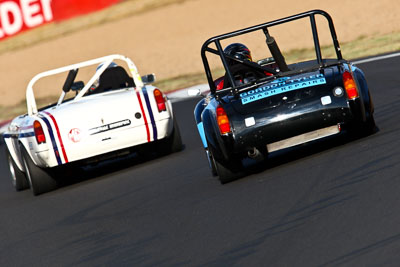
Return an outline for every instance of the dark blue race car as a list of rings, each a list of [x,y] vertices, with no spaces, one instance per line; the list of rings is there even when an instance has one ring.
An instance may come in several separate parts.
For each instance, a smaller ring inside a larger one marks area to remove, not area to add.
[[[197,104],[194,111],[195,119],[210,165],[213,175],[218,175],[222,184],[243,175],[243,162],[245,158],[266,159],[270,153],[344,132],[365,135],[372,133],[376,127],[373,116],[374,108],[365,77],[362,70],[343,58],[332,20],[329,14],[321,10],[310,11],[210,38],[202,45],[201,54],[211,92]],[[271,33],[284,26],[299,22],[305,23],[315,49],[312,58],[299,62],[288,63]],[[252,35],[253,40],[257,38],[262,41],[261,56],[266,56],[257,61],[253,60],[250,50],[241,42],[248,35]],[[329,45],[320,44],[320,36],[328,36]],[[328,29],[321,34],[317,29],[317,21]],[[215,72],[220,73],[221,77],[215,80]],[[211,66],[220,63],[220,69]]]

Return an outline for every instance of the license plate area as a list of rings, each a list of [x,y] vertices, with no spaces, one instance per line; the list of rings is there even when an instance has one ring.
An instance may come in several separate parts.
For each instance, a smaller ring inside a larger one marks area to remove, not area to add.
[[[309,132],[296,136],[286,139],[278,141],[273,143],[267,144],[267,148],[268,152],[272,152],[291,147],[312,141],[326,137],[336,134],[340,133],[340,124],[336,124],[338,125],[335,125],[324,128]]]

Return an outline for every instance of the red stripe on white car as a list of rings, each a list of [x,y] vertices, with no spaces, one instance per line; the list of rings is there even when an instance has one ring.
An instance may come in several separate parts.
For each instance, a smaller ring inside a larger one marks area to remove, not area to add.
[[[147,135],[147,141],[150,142],[150,133],[148,124],[147,120],[143,106],[139,91],[136,91],[140,107],[143,117],[146,129]]]
[[[61,147],[62,152],[64,157],[65,163],[68,163],[68,159],[64,146],[59,129],[58,125],[53,115],[48,112],[44,111],[44,113],[48,115],[51,119],[52,120],[56,130],[58,139]]]

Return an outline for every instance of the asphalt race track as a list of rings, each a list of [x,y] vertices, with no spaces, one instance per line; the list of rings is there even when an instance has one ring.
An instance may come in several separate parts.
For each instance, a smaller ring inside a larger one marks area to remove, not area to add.
[[[0,156],[0,266],[241,266],[399,266],[400,258],[400,86],[400,56],[359,65],[364,69],[375,104],[375,117],[379,130],[371,136],[355,140],[340,138],[299,148],[274,157],[264,166],[252,169],[248,176],[223,186],[210,173],[192,115],[197,99],[177,102],[174,106],[185,146],[184,151],[167,156],[144,161],[133,158],[112,161],[92,169],[86,175],[74,178],[73,182],[53,192],[34,197],[30,191],[16,192],[12,188],[3,151]]]

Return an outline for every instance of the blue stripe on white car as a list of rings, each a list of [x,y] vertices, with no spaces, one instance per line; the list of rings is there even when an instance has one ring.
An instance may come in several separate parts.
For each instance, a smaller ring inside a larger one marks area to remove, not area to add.
[[[153,113],[150,102],[148,94],[146,87],[143,87],[142,89],[146,104],[150,117],[151,122],[153,130],[153,138],[155,142],[157,139],[157,129]]]
[[[40,114],[39,116],[46,124],[49,132],[50,138],[52,142],[53,148],[57,161],[58,165],[60,165],[62,164],[62,160],[61,159],[60,154],[55,138],[52,127],[49,121],[44,115]]]
[[[27,132],[25,133],[21,133],[17,136],[20,138],[32,137],[35,136],[34,132]]]
[[[24,132],[26,133],[12,134],[3,134],[3,138],[26,138],[35,136],[34,132]]]

